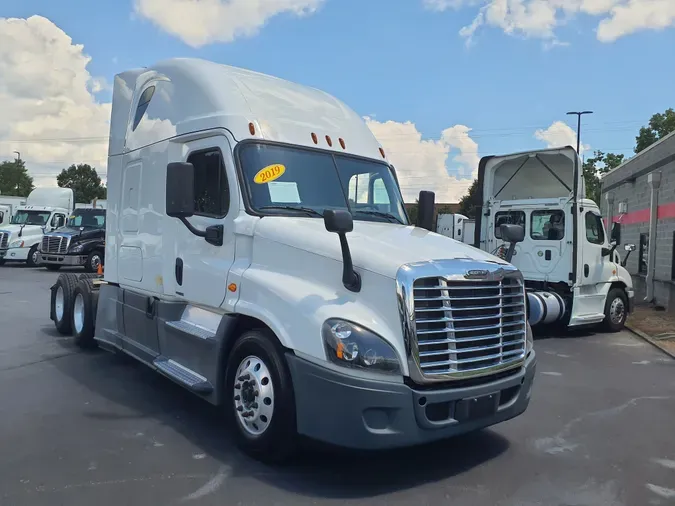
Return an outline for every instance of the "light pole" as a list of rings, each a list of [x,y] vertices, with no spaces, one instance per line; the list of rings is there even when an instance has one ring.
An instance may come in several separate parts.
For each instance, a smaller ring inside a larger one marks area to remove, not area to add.
[[[20,161],[21,161],[21,155],[19,151],[14,151],[12,152],[17,154],[17,160]]]
[[[579,155],[580,151],[580,138],[581,126],[581,116],[587,114],[593,114],[593,111],[582,111],[580,112],[568,112],[567,115],[577,115],[578,119],[577,136],[577,152]]]

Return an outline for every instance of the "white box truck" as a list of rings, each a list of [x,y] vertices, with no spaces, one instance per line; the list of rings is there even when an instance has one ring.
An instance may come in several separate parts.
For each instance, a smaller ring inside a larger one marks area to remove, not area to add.
[[[605,229],[599,208],[594,201],[585,198],[585,188],[581,162],[573,147],[555,148],[481,158],[479,166],[479,184],[483,197],[483,207],[478,216],[474,240],[474,246],[497,255],[507,249],[499,232],[502,224],[518,224],[526,229],[525,239],[516,246],[512,262],[523,274],[528,294],[528,317],[531,325],[556,324],[571,328],[602,324],[609,331],[621,330],[633,305],[634,293],[631,277],[622,264],[617,248],[620,244],[620,225],[616,224],[610,236]],[[624,247],[629,252],[636,248],[630,243]]]
[[[457,213],[447,213],[443,214],[439,214],[437,218],[436,232],[447,237],[450,237],[458,241],[470,244],[474,244],[475,228],[475,220],[471,219],[464,215]]]
[[[17,207],[9,225],[3,225],[0,229],[0,266],[8,261],[23,262],[32,267],[39,264],[39,246],[45,232],[55,230],[65,225],[67,216],[73,211],[75,202],[73,190],[68,188],[36,188],[27,197],[25,205]]]
[[[0,194],[0,228],[6,225],[9,225],[14,214],[18,206],[24,205],[26,202],[26,197],[11,196],[5,195]]]
[[[535,352],[524,309],[525,297],[522,274],[507,261],[429,231],[409,225],[396,177],[381,147],[359,115],[325,92],[257,73],[195,59],[172,59],[145,69],[127,71],[115,76],[109,150],[105,266],[103,278],[62,274],[52,289],[50,315],[60,333],[71,334],[80,346],[96,344],[111,351],[123,351],[224,410],[240,446],[258,458],[277,459],[291,452],[297,434],[343,446],[373,449],[412,445],[450,437],[505,421],[526,411],[535,372]],[[426,196],[419,201],[424,216],[432,215],[433,203]]]

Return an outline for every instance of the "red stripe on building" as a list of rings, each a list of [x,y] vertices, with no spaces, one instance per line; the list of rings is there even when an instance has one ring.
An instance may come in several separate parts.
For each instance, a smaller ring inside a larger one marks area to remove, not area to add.
[[[613,222],[619,222],[623,224],[628,225],[643,223],[648,223],[650,218],[650,209],[649,208],[627,213],[622,216],[613,216]],[[666,219],[675,218],[675,202],[671,203],[665,204],[658,206],[658,219]],[[605,219],[605,224],[607,224],[607,220]]]

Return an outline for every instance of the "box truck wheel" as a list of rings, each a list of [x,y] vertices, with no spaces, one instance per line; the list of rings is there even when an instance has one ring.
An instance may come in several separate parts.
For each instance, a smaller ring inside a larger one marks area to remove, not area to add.
[[[96,343],[94,339],[95,323],[96,312],[98,300],[98,290],[93,284],[93,279],[89,278],[85,278],[78,281],[73,293],[72,326],[74,343],[81,348],[87,348],[95,346]]]
[[[54,321],[57,331],[64,335],[68,335],[72,332],[71,319],[73,296],[74,290],[78,281],[76,274],[67,274],[61,274],[51,289],[50,318]]]
[[[29,251],[28,256],[26,262],[27,266],[30,267],[35,267],[40,264],[39,263],[40,258],[39,257],[40,255],[38,251],[38,246],[36,243]]]
[[[229,354],[226,370],[225,383],[225,404],[226,414],[234,429],[236,442],[243,451],[260,460],[272,462],[280,462],[290,457],[295,447],[297,430],[296,429],[295,404],[292,383],[282,348],[272,333],[266,330],[252,330],[244,333],[238,338]]]
[[[627,318],[627,297],[623,289],[619,288],[612,288],[609,292],[606,300],[605,311],[605,318],[603,322],[603,325],[606,330],[610,332],[617,332],[623,329]]]

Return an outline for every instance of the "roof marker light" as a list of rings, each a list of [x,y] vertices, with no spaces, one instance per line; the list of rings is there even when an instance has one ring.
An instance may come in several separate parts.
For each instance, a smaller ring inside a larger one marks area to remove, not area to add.
[[[318,144],[318,139],[316,134],[314,133],[311,134],[312,139],[315,144]]]
[[[251,135],[255,135],[256,133],[255,127],[253,123],[249,123],[249,130]]]
[[[379,150],[380,153],[383,158],[385,158],[385,153],[382,147],[380,147]]]
[[[345,141],[341,138],[339,138],[339,142],[342,148],[345,149],[346,149]]]
[[[330,136],[326,135],[325,137],[328,145],[330,146],[328,147],[332,147],[332,138],[331,140]]]

